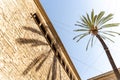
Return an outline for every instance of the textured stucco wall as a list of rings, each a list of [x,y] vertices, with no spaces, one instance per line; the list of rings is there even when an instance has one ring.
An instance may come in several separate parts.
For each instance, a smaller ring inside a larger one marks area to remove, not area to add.
[[[87,80],[117,80],[115,75],[113,71],[112,71],[105,73],[94,77]],[[119,70],[120,72],[120,69]]]
[[[55,80],[69,80],[69,78],[63,69],[58,60],[54,55],[54,54],[43,35],[38,28],[38,27],[34,21],[31,17],[30,13],[34,13],[34,12],[38,11],[38,9],[35,4],[33,0],[0,0],[0,80]]]

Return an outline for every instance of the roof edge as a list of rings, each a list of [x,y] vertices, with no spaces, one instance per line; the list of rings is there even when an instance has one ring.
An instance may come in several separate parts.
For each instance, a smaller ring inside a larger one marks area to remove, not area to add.
[[[99,79],[103,77],[109,76],[110,75],[114,73],[112,69],[111,71],[109,71],[105,73],[98,75],[87,80]],[[118,69],[120,73],[120,68],[118,68]]]
[[[67,52],[64,47],[59,37],[52,24],[46,13],[41,4],[39,1],[40,0],[33,0],[37,6],[39,10],[40,10],[43,15],[44,13],[44,16],[43,16],[46,22],[49,23],[50,27],[49,27],[52,33],[54,33],[54,36],[58,43],[61,47],[62,51],[63,51],[65,56],[69,63],[70,66],[71,64],[71,68],[72,68],[74,73],[76,76],[78,80],[81,80],[79,75],[77,71],[70,58],[68,54],[67,53]]]

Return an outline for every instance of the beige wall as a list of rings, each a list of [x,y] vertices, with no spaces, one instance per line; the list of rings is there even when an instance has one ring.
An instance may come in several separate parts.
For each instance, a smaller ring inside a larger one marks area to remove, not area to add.
[[[112,72],[114,71],[111,71],[104,73],[97,76],[93,77],[87,80],[117,80],[114,73]],[[119,70],[120,72],[120,67]]]
[[[50,47],[45,38],[34,21],[31,17],[30,13],[34,13],[39,10],[33,0],[0,0],[0,80],[53,80],[51,79],[60,80],[70,80],[68,76],[56,57],[55,57],[53,52]]]

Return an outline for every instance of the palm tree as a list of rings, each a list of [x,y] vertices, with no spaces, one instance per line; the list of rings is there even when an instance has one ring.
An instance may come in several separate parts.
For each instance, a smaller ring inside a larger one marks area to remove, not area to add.
[[[113,31],[107,30],[109,31],[103,31],[104,28],[108,28],[115,27],[119,25],[119,23],[106,23],[109,21],[113,18],[113,14],[109,14],[106,16],[104,16],[105,12],[103,11],[101,11],[98,15],[94,15],[94,11],[93,9],[90,16],[87,12],[86,15],[87,16],[83,16],[79,19],[81,20],[76,22],[78,23],[74,25],[79,26],[79,29],[74,30],[75,32],[79,32],[79,34],[73,38],[74,39],[72,40],[77,39],[77,43],[78,42],[83,38],[86,36],[90,35],[91,36],[89,40],[88,41],[86,48],[86,50],[87,50],[90,43],[91,41],[91,47],[93,44],[93,42],[95,35],[101,43],[105,51],[110,63],[112,67],[114,72],[117,79],[120,80],[120,75],[118,70],[116,66],[109,50],[107,46],[104,41],[106,39],[107,39],[113,42],[114,41],[109,38],[106,36],[111,36],[115,37],[114,33],[115,34],[116,34],[120,35],[119,33]]]

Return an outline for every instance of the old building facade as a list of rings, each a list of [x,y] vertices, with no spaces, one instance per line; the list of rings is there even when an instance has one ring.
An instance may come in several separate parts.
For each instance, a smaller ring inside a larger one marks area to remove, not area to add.
[[[97,76],[93,77],[87,80],[117,80],[115,75],[113,71],[109,71],[109,72],[104,73]],[[120,67],[119,70],[120,72]]]
[[[80,78],[75,68],[66,51],[51,23],[40,3],[39,0],[0,0],[0,80],[80,80]]]

